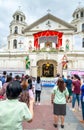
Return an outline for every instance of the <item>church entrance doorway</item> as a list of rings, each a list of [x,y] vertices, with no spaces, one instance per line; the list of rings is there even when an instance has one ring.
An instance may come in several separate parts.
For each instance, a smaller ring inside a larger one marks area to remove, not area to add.
[[[46,77],[55,77],[57,72],[57,62],[53,60],[39,60],[37,63],[37,76]]]
[[[53,77],[54,75],[54,65],[53,64],[45,63],[47,64],[43,64],[42,67],[42,76],[47,77]]]

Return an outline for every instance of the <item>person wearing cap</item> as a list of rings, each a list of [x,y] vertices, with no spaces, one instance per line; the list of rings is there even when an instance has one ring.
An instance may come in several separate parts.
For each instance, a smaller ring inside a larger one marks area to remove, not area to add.
[[[22,130],[22,122],[26,120],[26,121],[31,122],[33,118],[33,101],[32,99],[29,103],[29,109],[27,105],[25,105],[27,104],[19,101],[18,102],[18,97],[22,90],[22,89],[19,82],[17,81],[13,81],[9,83],[6,90],[7,99],[3,101],[0,101],[0,130]]]

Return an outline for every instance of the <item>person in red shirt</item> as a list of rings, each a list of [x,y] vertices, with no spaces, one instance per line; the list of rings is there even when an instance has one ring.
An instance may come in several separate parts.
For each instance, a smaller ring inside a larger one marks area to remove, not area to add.
[[[75,74],[73,75],[72,86],[73,84],[72,90],[73,94],[72,95],[72,110],[75,111],[75,103],[77,99],[78,104],[78,108],[80,111],[80,106],[79,108],[80,104],[80,89],[81,83],[78,77],[79,76]]]

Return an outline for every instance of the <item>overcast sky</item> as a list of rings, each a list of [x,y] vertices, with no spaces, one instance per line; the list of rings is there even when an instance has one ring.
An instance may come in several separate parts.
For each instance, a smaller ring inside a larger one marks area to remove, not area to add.
[[[30,24],[40,18],[48,13],[47,11],[48,9],[51,10],[50,13],[55,16],[60,18],[67,22],[70,22],[72,19],[72,14],[77,7],[79,6],[79,2],[81,2],[80,6],[84,7],[84,0],[0,0],[0,44],[4,44],[7,43],[7,37],[9,34],[9,27],[10,23],[12,20],[12,16],[17,9],[19,9],[19,6],[21,6],[21,10],[23,11],[26,16],[26,21],[29,25]]]

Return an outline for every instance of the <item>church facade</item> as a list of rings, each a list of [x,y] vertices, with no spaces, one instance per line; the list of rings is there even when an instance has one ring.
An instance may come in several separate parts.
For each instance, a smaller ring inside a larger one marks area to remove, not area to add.
[[[69,23],[49,13],[39,19],[33,23],[29,25],[25,22],[26,18],[25,14],[20,10],[17,10],[13,15],[13,19],[10,24],[9,29],[10,29],[10,33],[8,37],[7,38],[8,42],[7,47],[3,49],[0,53],[0,72],[4,70],[9,71],[7,72],[12,72],[15,74],[19,73],[20,74],[24,73],[30,75],[34,77],[38,76],[47,77],[55,77],[57,73],[60,73],[61,75],[66,73],[67,74],[77,72],[81,73],[81,75],[83,75],[84,67],[84,9],[83,7],[79,7],[74,11],[73,16],[73,20]]]

